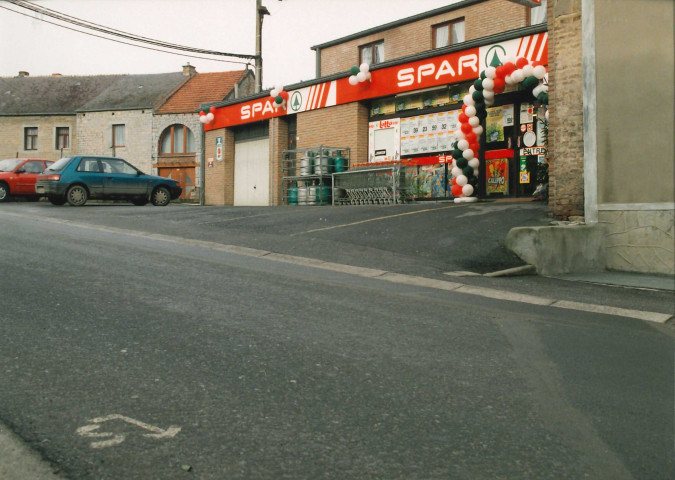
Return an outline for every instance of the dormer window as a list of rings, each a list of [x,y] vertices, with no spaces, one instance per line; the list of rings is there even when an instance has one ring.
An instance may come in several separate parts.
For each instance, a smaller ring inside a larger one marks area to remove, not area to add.
[[[384,41],[382,40],[377,42],[372,43],[359,47],[360,51],[360,59],[359,63],[366,63],[370,65],[380,63],[384,61]]]
[[[465,41],[465,22],[463,18],[433,26],[433,44],[434,48],[439,48],[463,42]]]

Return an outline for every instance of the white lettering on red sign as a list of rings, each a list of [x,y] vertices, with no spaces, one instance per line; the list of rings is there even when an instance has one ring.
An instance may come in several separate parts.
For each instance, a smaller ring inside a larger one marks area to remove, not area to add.
[[[479,71],[478,66],[479,57],[473,53],[472,54],[464,55],[459,58],[454,68],[448,59],[444,59],[438,66],[434,63],[429,63],[420,65],[416,68],[412,67],[404,68],[397,72],[398,87],[407,87],[416,84],[424,84],[427,77],[433,77],[436,81],[443,79],[450,83],[455,76],[462,75],[465,70],[471,70],[477,75]]]
[[[241,111],[241,119],[243,120],[255,118],[257,116],[263,116],[269,113],[274,113],[274,109],[271,103],[271,100],[268,100],[264,102],[258,102],[251,105],[246,105],[242,106]]]

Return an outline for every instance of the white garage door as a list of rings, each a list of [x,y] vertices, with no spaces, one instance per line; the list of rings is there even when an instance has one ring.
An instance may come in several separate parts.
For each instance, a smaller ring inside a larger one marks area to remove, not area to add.
[[[256,140],[244,141],[235,143],[234,193],[234,206],[269,206],[269,140],[265,138]]]

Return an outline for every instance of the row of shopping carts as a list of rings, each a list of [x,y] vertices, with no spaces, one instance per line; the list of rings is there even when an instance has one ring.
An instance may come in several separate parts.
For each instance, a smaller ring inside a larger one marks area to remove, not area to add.
[[[385,168],[354,169],[343,173],[334,175],[333,200],[334,205],[351,205],[394,204],[412,200],[412,196],[408,195],[407,189],[403,188],[400,181],[400,168],[394,166]]]

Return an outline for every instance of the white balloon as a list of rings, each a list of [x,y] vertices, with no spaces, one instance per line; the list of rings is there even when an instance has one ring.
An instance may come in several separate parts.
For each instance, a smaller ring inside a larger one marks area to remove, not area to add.
[[[491,66],[485,69],[485,74],[486,78],[492,79],[496,78],[496,68]]]
[[[543,93],[544,92],[548,92],[549,88],[549,86],[545,84],[541,84],[542,88]]]
[[[351,75],[348,80],[351,86],[352,85],[356,85],[358,82],[358,80],[356,76],[355,75]]]
[[[451,170],[452,177],[454,177],[455,178],[460,176],[463,175],[462,170],[457,167],[456,167]]]
[[[494,98],[488,99],[486,98],[484,101],[485,105],[488,106],[488,107],[493,105],[494,103]]]
[[[504,58],[504,64],[508,63],[512,63],[514,64],[516,63],[516,59],[513,55],[509,55]]]
[[[454,132],[454,134],[455,140],[460,141],[464,139],[465,139],[465,134],[459,129]]]
[[[477,113],[477,111],[474,105],[470,105],[465,109],[465,113],[468,117],[472,117],[476,115]]]
[[[474,176],[477,177],[479,176],[479,172],[478,168],[475,168],[474,171]]]
[[[275,88],[270,91],[270,96],[274,98],[279,95],[280,92]]]
[[[370,81],[372,77],[372,74],[370,72],[366,72],[366,80]]]
[[[525,78],[525,76],[522,70],[517,70],[512,73],[511,77],[514,84],[522,82]]]
[[[468,94],[463,97],[463,103],[466,105],[472,106],[475,105],[475,101],[471,95]]]
[[[473,128],[474,133],[478,136],[482,135],[483,131],[484,131],[483,127],[479,125],[479,126]]]
[[[533,65],[527,64],[521,70],[524,76],[526,77],[534,75],[534,67],[531,66]]]
[[[209,113],[205,116],[207,117],[207,122],[209,122],[209,123],[213,121],[215,117],[213,113]]]
[[[369,72],[369,64],[364,62],[364,63],[361,64],[359,68],[361,72],[365,73]]]
[[[471,85],[469,89],[469,94],[473,95],[473,94],[476,90],[474,85]]]
[[[458,141],[458,149],[463,151],[468,149],[469,147],[469,142],[465,139],[461,139],[463,140]]]
[[[366,79],[367,78],[365,73],[362,71],[360,71],[356,76],[358,82],[364,82]]]
[[[207,123],[207,117],[206,115],[202,115],[199,117],[199,121],[203,124]]]
[[[459,175],[456,180],[456,183],[461,186],[467,185],[468,181],[468,178],[464,175]]]
[[[507,75],[505,78],[505,84],[508,85],[513,85],[514,83],[513,78],[512,80],[512,75]]]
[[[473,116],[469,118],[469,122],[468,123],[473,127],[480,125],[480,118],[477,117],[477,116]]]
[[[278,85],[277,84],[276,89],[279,93],[283,91],[284,89],[283,85]]]
[[[482,81],[482,85],[484,89],[483,93],[485,96],[485,91],[493,91],[494,89],[494,83],[493,79],[487,77]]]
[[[493,100],[495,95],[494,91],[492,91],[484,90],[483,93],[484,98],[486,101],[491,100]]]
[[[471,168],[476,169],[479,167],[480,163],[478,158],[474,157],[468,161],[468,164]]]
[[[539,65],[535,67],[534,66],[533,72],[534,76],[539,79],[543,79],[546,74],[546,69],[543,65]]]
[[[546,122],[547,121],[549,121],[549,110],[547,109],[545,113]]]
[[[473,158],[474,158],[474,153],[472,149],[468,148],[468,149],[463,150],[462,156],[466,159],[469,160]]]
[[[462,191],[463,195],[467,196],[467,197],[471,196],[474,192],[474,188],[471,184],[467,184],[463,186]]]
[[[536,99],[539,95],[543,90],[542,85],[539,85],[532,90],[532,94]]]

